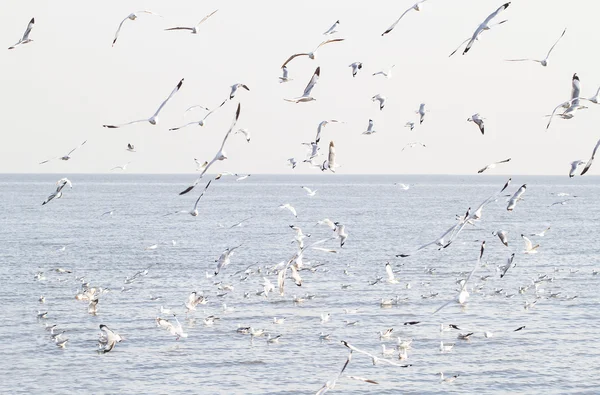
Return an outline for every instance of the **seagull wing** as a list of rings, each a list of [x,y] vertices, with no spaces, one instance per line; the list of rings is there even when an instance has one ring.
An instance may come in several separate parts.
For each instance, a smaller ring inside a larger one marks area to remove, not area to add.
[[[525,247],[527,251],[532,250],[533,246],[531,240],[525,236],[523,235],[521,235],[525,243]]]
[[[129,19],[129,15],[128,17],[124,18],[120,23],[114,37],[112,44],[112,46],[114,46],[117,40],[120,33],[120,31],[125,21]]]
[[[166,104],[178,91],[181,87],[183,83],[184,79],[182,78],[173,90],[166,100],[165,99],[153,116],[154,117],[158,116],[159,113]]]
[[[394,280],[395,278],[391,265],[388,262],[385,267],[386,272],[389,280]]]
[[[194,31],[194,28],[186,27],[172,27],[174,28],[169,28],[165,29],[166,31],[181,30],[185,30]]]
[[[103,127],[112,129],[117,128],[137,123],[148,122],[149,122],[149,119],[141,119],[143,120],[138,120],[129,122],[127,123],[116,125],[103,125]]]
[[[299,53],[291,56],[287,59],[281,67],[281,68],[285,68],[288,63],[295,58],[299,56],[309,56],[309,54],[307,53]]]
[[[69,156],[76,150],[86,144],[87,140],[86,140],[78,146],[71,150],[71,151],[66,155]]]
[[[311,79],[306,87],[304,91],[303,96],[310,96],[310,94],[312,90],[318,81],[318,80],[320,76],[320,67],[317,67]]]
[[[590,159],[583,170],[580,175],[584,175],[589,169],[591,166],[595,156],[596,152],[600,146],[600,140],[599,140],[596,145],[593,151],[593,153]]]
[[[554,48],[562,38],[566,32],[566,28],[565,28],[561,35],[558,39],[552,46],[549,50],[547,54],[545,59],[547,60],[549,57],[551,53]]]
[[[469,37],[459,44],[459,46],[448,56],[450,57],[454,55],[462,46],[463,45],[471,40],[471,37]]]
[[[178,127],[170,128],[169,131],[173,131],[181,129],[191,125],[198,124],[201,122],[199,121],[193,121]]]
[[[210,180],[205,187],[203,191],[197,199],[194,206],[193,210],[196,210],[197,208],[197,206],[200,200],[203,196],[206,191],[210,185],[212,181],[213,180]]]
[[[379,384],[379,383],[373,380],[368,379],[363,377],[355,376],[344,376],[350,379],[356,380],[358,381],[362,381],[368,383],[375,384]]]
[[[405,15],[412,9],[413,9],[414,6],[411,6],[410,8],[403,12],[399,18],[385,31],[383,32],[381,36],[383,36],[390,33],[396,26],[404,16]]]
[[[482,24],[480,24],[474,33],[471,39],[467,45],[463,53],[463,55],[467,53],[472,46],[475,41],[480,33],[487,27],[490,21],[494,18],[502,11],[506,9],[510,4],[510,2],[508,2],[499,7],[499,8],[488,16]]]
[[[214,11],[203,18],[196,26],[197,29],[203,22],[204,22],[218,11],[218,9]]]
[[[222,107],[227,101],[228,100],[224,100],[219,106],[211,110],[204,116],[203,120],[205,120],[213,113],[218,109]]]
[[[28,24],[28,25],[22,39],[22,41],[26,41],[28,38],[35,23],[35,19],[33,17]]]
[[[315,52],[321,47],[329,43],[338,42],[340,42],[346,40],[342,38],[338,38],[336,39],[332,39],[326,40],[320,43],[317,47],[314,52]]]

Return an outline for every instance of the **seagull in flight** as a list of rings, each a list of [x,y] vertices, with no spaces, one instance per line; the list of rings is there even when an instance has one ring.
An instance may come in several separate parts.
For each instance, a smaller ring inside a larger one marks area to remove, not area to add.
[[[224,150],[224,147],[227,140],[233,129],[234,129],[239,117],[241,110],[241,105],[239,102],[236,112],[235,117],[232,123],[223,140],[218,152],[213,159],[209,162],[200,175],[193,184],[178,194],[183,195],[191,191],[199,182],[210,167],[217,161],[221,161],[227,159],[227,156]]]
[[[392,70],[395,66],[396,65],[392,65],[387,71],[379,71],[372,74],[374,76],[381,75],[388,79],[392,78]]]
[[[232,100],[235,96],[237,92],[240,88],[247,90],[245,91],[250,91],[250,90],[247,85],[240,83],[236,83],[230,87],[231,89],[229,99]]]
[[[33,41],[33,40],[29,38],[29,36],[33,27],[35,23],[35,19],[33,17],[29,22],[25,32],[23,36],[17,43],[12,46],[8,48],[10,50],[15,48],[20,45],[29,43]]]
[[[467,43],[471,40],[471,36],[470,36],[464,40],[452,53],[450,53],[449,57],[453,56],[463,45]],[[502,20],[502,21],[492,24],[489,25],[485,27],[484,28],[482,32],[490,30],[492,27],[500,25],[508,21],[509,20]],[[479,38],[478,36],[476,40],[480,39]]]
[[[195,202],[195,204],[192,210],[188,212],[189,211],[182,210],[184,211],[178,211],[174,213],[166,214],[168,215],[173,214],[184,213],[188,213],[192,216],[195,217],[199,215],[199,213],[197,207],[200,200],[203,196],[211,184],[212,180],[210,180],[207,184],[204,189]]]
[[[111,330],[106,326],[106,325],[102,324],[98,327],[104,332],[104,336],[105,340],[103,348],[99,349],[98,352],[104,354],[110,352],[114,348],[116,344],[122,340],[121,336]]]
[[[378,94],[374,96],[373,95],[372,100],[373,102],[378,101],[379,103],[379,107],[380,111],[383,110],[384,107],[387,99],[385,96],[380,96],[382,95]]]
[[[294,170],[297,165],[297,160],[296,162],[295,158],[289,158],[287,161],[289,166],[293,167],[292,168],[292,170],[293,168]]]
[[[58,181],[57,182],[57,187],[55,191],[50,196],[49,194],[48,198],[41,204],[44,205],[50,202],[51,200],[61,198],[63,194],[62,191],[67,184],[70,188],[72,188],[72,184],[70,180],[66,178],[63,178]]]
[[[231,248],[227,248],[220,256],[215,262],[217,262],[217,267],[214,273],[215,276],[226,266],[230,263],[230,256],[232,256],[234,252],[237,248],[241,247],[241,245],[239,245],[239,246]]]
[[[87,140],[86,140],[78,146],[73,149],[67,154],[66,155],[53,158],[41,162],[38,164],[44,164],[50,161],[57,159],[65,161],[67,161],[71,159],[71,154],[76,150],[86,144]]]
[[[426,1],[428,0],[419,0],[419,1],[406,10],[388,29],[381,34],[381,36],[383,36],[390,33],[407,13],[412,10],[419,11],[421,10],[420,5]]]
[[[362,134],[369,135],[376,133],[376,131],[372,128],[374,127],[374,123],[372,119],[369,119],[368,127],[367,130],[362,133]]]
[[[524,59],[509,59],[505,61],[509,61],[514,62],[525,61],[531,61],[539,63],[543,66],[546,67],[548,64],[548,59],[551,53],[554,48],[562,38],[566,32],[566,28],[565,28],[562,33],[560,37],[558,39],[552,46],[543,60],[529,59],[530,58]]]
[[[199,159],[194,158],[194,162],[196,163],[196,171],[202,170],[203,169],[208,165],[208,161],[203,162],[205,163],[201,163],[197,160]]]
[[[286,67],[287,64],[292,60],[297,57],[302,56],[308,56],[309,58],[314,60],[317,56],[317,53],[318,49],[327,44],[335,42],[340,42],[346,40],[342,38],[338,38],[336,39],[329,39],[322,42],[311,52],[305,53],[298,53],[291,56],[287,59],[281,67],[282,68]]]
[[[358,71],[362,69],[363,65],[361,62],[355,62],[351,64],[348,66],[352,68],[352,76],[354,77],[357,75]]]
[[[546,132],[550,125],[552,120],[556,113],[559,108],[565,108],[565,112],[558,114],[561,118],[566,119],[570,119],[574,117],[577,110],[588,108],[585,106],[580,104],[580,100],[591,101],[588,99],[580,97],[580,80],[576,73],[572,76],[572,82],[571,99],[560,104],[555,107],[550,116],[548,123],[546,127]]]
[[[287,68],[288,67],[282,67],[282,75],[283,76],[279,77],[279,82],[282,83],[288,82],[294,80],[290,78],[289,77],[289,72]]]
[[[306,87],[302,96],[292,99],[284,99],[284,100],[295,103],[312,101],[317,99],[310,96],[312,90],[317,83],[320,76],[320,67],[317,67],[311,79]]]
[[[139,16],[144,14],[153,15],[157,16],[162,18],[162,16],[153,12],[145,10],[141,10],[143,11],[137,11],[128,15],[128,16],[121,21],[115,34],[112,44],[113,48],[116,43],[123,25],[127,20],[135,21]]]
[[[584,175],[590,168],[594,159],[596,152],[600,146],[600,139],[595,146],[591,157],[583,170],[580,175]]]
[[[303,186],[302,185],[302,189],[304,189],[307,193],[307,195],[313,197],[311,196],[315,196],[315,195],[317,191],[318,190],[311,190],[310,188]]]
[[[398,185],[400,188],[401,189],[406,191],[407,190],[410,188],[410,185],[401,183],[396,183],[393,185]]]
[[[525,236],[526,235],[521,234],[521,236],[523,239],[525,243],[525,249],[524,253],[527,254],[534,254],[538,252],[537,249],[538,248],[541,246],[538,244],[534,246],[533,245],[530,239]]]
[[[170,99],[178,92],[182,85],[184,81],[183,77],[178,83],[169,96],[162,103],[155,113],[150,118],[128,122],[128,123],[117,125],[103,125],[103,127],[110,128],[119,128],[128,125],[144,122],[148,122],[152,125],[156,125],[158,121],[158,116],[160,112]]]
[[[513,211],[514,207],[515,207],[517,202],[522,199],[521,196],[525,193],[526,189],[526,184],[523,184],[515,193],[510,199],[508,203],[507,210],[509,211]]]
[[[322,34],[325,35],[331,35],[337,33],[337,31],[336,30],[340,23],[340,22],[338,19],[327,31]]]
[[[415,112],[420,115],[420,119],[419,123],[422,124],[424,120],[425,114],[427,110],[425,108],[425,103],[421,103],[418,110]]]
[[[180,30],[185,30],[190,31],[191,34],[198,34],[199,32],[200,25],[217,12],[219,10],[216,10],[204,17],[199,23],[192,27],[176,27],[164,29],[167,31]]]
[[[134,145],[133,145],[129,143],[127,144],[127,148],[126,150],[133,153],[136,152],[135,149]]]
[[[482,32],[489,29],[489,25],[492,20],[500,13],[510,5],[510,1],[501,6],[495,11],[488,16],[477,28],[473,34],[470,40],[467,44],[463,52],[463,56],[468,52],[481,33]]]
[[[510,162],[509,161],[512,159],[510,158],[504,160],[492,163],[487,165],[483,168],[479,170],[478,169],[478,173],[482,173],[488,170],[490,170],[496,167],[498,164]]]
[[[344,364],[341,370],[332,380],[328,380],[316,393],[316,395],[322,395],[326,394],[329,390],[334,389],[337,382],[342,376],[345,370],[350,362],[352,358],[352,350],[350,350],[350,352],[345,363]]]
[[[391,284],[395,284],[399,283],[399,280],[396,279],[392,268],[389,262],[387,262],[385,266],[386,273],[387,275],[387,279],[386,281]]]
[[[280,209],[288,209],[297,219],[297,213],[294,207],[289,204],[286,203],[279,206]]]
[[[127,163],[121,166],[116,166],[110,169],[111,171],[114,170],[119,169],[123,171],[124,171],[128,168],[126,167],[132,162],[127,162]]]
[[[550,230],[551,227],[549,225],[546,229],[539,233],[531,234],[529,235],[532,236],[544,237],[547,231]]]
[[[569,173],[569,177],[571,178],[574,177],[575,173],[577,170],[579,166],[586,165],[587,162],[580,160],[575,161],[571,162],[570,166],[571,166]]]
[[[169,131],[173,131],[181,129],[186,127],[192,125],[204,126],[206,123],[206,119],[217,110],[223,106],[227,101],[228,100],[224,100],[220,105],[212,110],[209,110],[209,111],[201,120],[197,121],[193,121],[178,127],[170,128]],[[193,108],[198,107],[202,107],[200,106],[194,106],[187,109],[186,112]]]
[[[335,168],[340,166],[336,163],[336,157],[335,146],[333,141],[330,141],[329,148],[328,159],[324,161],[321,169],[322,171],[329,170],[334,173],[335,173]]]
[[[325,120],[320,122],[317,129],[317,134],[315,140],[315,144],[317,144],[320,142],[322,130],[324,127],[331,123],[340,123],[340,121],[332,119],[333,120]],[[316,155],[316,154],[317,153],[313,154]]]
[[[484,124],[483,120],[486,118],[482,118],[479,113],[476,113],[466,120],[469,122],[472,122],[476,124],[479,128],[480,131],[483,136],[484,134]]]
[[[415,126],[414,122],[409,122],[411,121],[407,122],[404,126],[410,128],[410,131],[413,131]]]
[[[251,138],[250,132],[245,128],[240,128],[242,129],[238,129],[234,134],[236,134],[240,133],[244,135],[247,142],[249,143]]]
[[[405,150],[407,148],[412,148],[419,145],[425,148],[426,148],[426,145],[420,142],[411,142],[407,144],[402,148],[401,152]]]

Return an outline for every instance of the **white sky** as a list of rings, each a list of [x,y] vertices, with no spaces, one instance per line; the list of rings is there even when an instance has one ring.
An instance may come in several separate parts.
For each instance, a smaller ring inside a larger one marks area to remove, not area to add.
[[[597,23],[600,4],[597,0],[568,1],[516,0],[498,17],[509,21],[485,33],[467,55],[447,56],[486,16],[502,4],[501,0],[428,0],[420,13],[411,11],[387,37],[380,35],[414,0],[365,2],[342,0],[286,2],[278,1],[110,1],[95,6],[87,2],[68,0],[58,2],[5,0],[5,13],[0,14],[0,36],[5,48],[17,42],[31,17],[37,19],[31,37],[35,41],[11,51],[0,49],[3,141],[0,145],[0,172],[101,173],[131,160],[127,172],[156,173],[194,172],[193,158],[212,159],[234,115],[235,103],[229,103],[210,117],[205,127],[194,126],[173,133],[166,130],[199,117],[199,113],[183,118],[184,109],[192,105],[215,106],[228,96],[231,84],[241,81],[251,88],[236,95],[243,105],[238,126],[250,129],[253,139],[248,145],[241,134],[231,137],[226,147],[229,159],[214,166],[212,170],[245,173],[292,173],[285,160],[292,156],[302,161],[306,150],[299,143],[313,141],[319,121],[334,118],[347,123],[327,126],[320,144],[324,153],[330,140],[335,140],[340,174],[373,173],[396,173],[471,174],[490,162],[512,157],[512,161],[493,170],[489,174],[567,174],[571,160],[588,159],[599,136],[600,107],[581,111],[571,120],[555,119],[549,132],[545,132],[546,118],[556,104],[569,99],[572,73],[580,75],[583,98],[592,96],[600,84]],[[280,66],[292,53],[310,51],[324,39],[323,34],[338,18],[341,22],[337,36],[347,40],[322,47],[316,60],[300,57],[288,65],[292,82],[279,85]],[[122,123],[151,116],[181,78],[186,78],[181,90],[164,109],[156,126],[145,123],[109,131],[100,125]],[[281,99],[299,96],[317,66],[321,66],[321,79],[313,91],[316,102],[295,104]],[[566,26],[567,32],[554,51],[546,68],[532,62],[510,63],[502,59],[527,57],[542,58]],[[165,17],[144,16],[125,23],[115,48],[110,47],[118,23],[132,11],[149,9]],[[220,10],[202,26],[200,35],[162,30],[176,25],[192,26],[214,9]],[[409,120],[418,120],[414,112],[423,101],[430,110],[423,125],[412,132],[402,126]],[[73,155],[73,159],[38,165],[40,161],[66,153],[86,139],[88,143]],[[467,118],[477,111],[487,119],[485,137]],[[370,76],[374,72],[386,68],[395,63],[393,79]],[[389,98],[382,112],[370,98],[379,92]],[[348,64],[360,60],[365,66],[353,80]],[[400,151],[406,142],[422,141],[428,148]],[[361,135],[372,117],[377,135]],[[299,164],[294,173],[320,172]],[[137,154],[125,151],[128,142],[136,145]]]

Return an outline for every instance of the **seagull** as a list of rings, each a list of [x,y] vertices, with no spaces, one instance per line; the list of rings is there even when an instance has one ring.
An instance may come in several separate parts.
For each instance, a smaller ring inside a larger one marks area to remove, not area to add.
[[[368,127],[367,130],[362,133],[362,134],[369,135],[376,133],[376,132],[377,131],[373,130],[374,124],[373,120],[369,119]]]
[[[130,152],[136,152],[134,148],[135,148],[134,145],[133,145],[129,143],[127,144],[127,148],[126,150]]]
[[[316,395],[323,395],[327,393],[330,389],[334,389],[337,382],[341,377],[346,368],[350,362],[352,357],[352,350],[351,350],[348,356],[346,361],[343,366],[341,370],[332,380],[328,380],[316,393]]]
[[[419,251],[431,245],[436,245],[440,247],[445,247],[448,243],[445,237],[449,236],[448,239],[452,237],[451,233],[455,231],[459,226],[459,224],[456,224],[451,227],[439,237],[435,240],[429,243],[425,244],[421,246],[415,250],[409,253],[397,254],[396,257],[407,257],[413,255]]]
[[[580,175],[584,175],[589,169],[591,166],[595,156],[596,152],[600,146],[600,139],[595,146],[592,155],[590,159],[583,170]]]
[[[198,24],[193,27],[176,27],[164,29],[167,31],[180,30],[188,30],[193,34],[198,34],[200,25],[217,12],[219,10],[216,10],[204,17]]]
[[[227,101],[228,100],[224,100],[220,105],[212,110],[208,110],[210,111],[201,119],[202,120],[190,122],[181,126],[168,129],[170,130],[168,131],[173,131],[181,129],[186,127],[192,125],[204,126],[206,123],[206,119],[217,110],[223,106]],[[194,107],[190,107],[186,112],[191,108],[193,108]]]
[[[148,122],[152,125],[156,125],[158,121],[158,116],[160,112],[170,99],[178,92],[181,87],[183,83],[184,79],[182,78],[178,83],[166,100],[164,100],[155,113],[150,118],[141,120],[132,121],[124,124],[116,125],[103,125],[103,127],[110,128],[119,128],[128,125],[144,122]]]
[[[407,144],[402,148],[401,152],[405,150],[407,148],[412,148],[419,145],[425,148],[426,148],[426,145],[420,142],[411,142]]]
[[[485,167],[479,170],[478,169],[478,174],[481,173],[485,172],[486,170],[490,170],[496,167],[498,164],[510,162],[509,161],[512,159],[510,158],[506,159],[501,161],[495,162],[491,164],[486,165]]]
[[[600,92],[600,87],[599,87],[595,95],[587,100],[589,100],[591,102],[596,104],[600,104],[599,98]]]
[[[322,171],[324,171],[328,169],[333,172],[335,173],[335,168],[340,166],[335,162],[336,157],[334,141],[330,141],[329,148],[328,159],[324,162],[322,167]]]
[[[521,236],[523,239],[525,243],[525,249],[524,253],[527,254],[534,254],[538,252],[537,249],[538,248],[541,246],[538,244],[534,246],[533,245],[530,239],[525,236],[526,235],[521,234]]]
[[[352,68],[352,76],[355,77],[360,69],[362,69],[363,65],[361,62],[355,62],[351,64],[348,66]]]
[[[230,263],[230,256],[233,255],[235,249],[236,249],[242,246],[240,245],[236,246],[238,247],[228,248],[226,249],[215,262],[217,262],[217,267],[214,273],[215,276],[226,266]]]
[[[459,376],[458,374],[451,377],[449,377],[445,378],[443,372],[440,372],[440,382],[445,383],[450,383],[455,381]]]
[[[49,195],[47,199],[41,204],[44,205],[48,203],[52,200],[56,198],[61,198],[63,193],[62,192],[63,188],[68,185],[72,189],[72,185],[71,181],[66,178],[63,178],[57,182],[57,186],[56,191]]]
[[[381,75],[388,79],[392,78],[392,70],[395,66],[396,65],[392,65],[387,71],[379,71],[372,74],[373,76],[380,75]]]
[[[340,123],[340,121],[332,119],[333,120],[325,120],[320,122],[317,129],[317,134],[315,140],[315,147],[320,141],[321,137],[322,129],[330,123]],[[312,157],[316,156],[316,152],[312,152],[311,158]],[[314,147],[313,150],[314,151]]]
[[[178,211],[174,213],[173,214],[184,213],[188,213],[192,216],[195,217],[199,215],[199,213],[197,207],[200,200],[203,196],[209,187],[212,181],[211,179],[207,184],[202,192],[197,199],[194,206],[192,210],[188,212],[189,211],[182,210],[184,211]],[[172,214],[171,213],[170,214],[166,214],[168,215]]]
[[[206,172],[217,160],[221,161],[227,159],[227,156],[224,150],[225,144],[228,138],[235,126],[239,118],[240,113],[241,109],[241,105],[239,102],[236,112],[235,117],[230,127],[223,140],[218,152],[213,159],[209,162],[200,175],[191,186],[190,186],[183,191],[178,194],[181,195],[185,194],[191,191],[199,182],[202,178]]]
[[[396,279],[393,271],[391,266],[389,262],[387,262],[385,266],[385,268],[387,276],[387,282],[391,284],[395,284],[399,283],[399,280]]]
[[[539,233],[530,234],[530,236],[533,236],[544,237],[547,231],[550,230],[550,226],[546,228],[546,229]]]
[[[513,264],[515,253],[512,253],[510,257],[507,259],[507,263],[502,269],[501,267],[502,272],[500,276],[500,278],[503,278],[508,270],[512,267],[516,266],[516,264]]]
[[[248,91],[250,91],[250,90],[247,85],[241,83],[237,83],[233,85],[232,84],[231,89],[230,95],[229,97],[231,101],[235,96],[235,95],[238,90],[238,89],[242,88]]]
[[[410,365],[401,365],[397,364],[394,362],[386,359],[382,359],[374,355],[363,350],[359,349],[356,347],[343,340],[340,342],[346,347],[352,351],[362,354],[366,355],[371,358],[373,365],[375,365],[379,362],[381,362],[394,366],[403,367],[407,367]]]
[[[399,184],[395,184],[393,185],[398,185],[400,188],[401,189],[406,191],[407,190],[410,188],[410,185],[401,183]]]
[[[114,170],[119,169],[123,171],[124,171],[128,168],[126,167],[132,162],[127,162],[127,163],[121,166],[116,166],[110,169],[111,171]]]
[[[372,101],[378,101],[379,103],[379,109],[382,110],[384,109],[385,103],[387,99],[385,96],[380,96],[382,95],[378,94],[372,97]]]
[[[340,22],[338,19],[327,31],[322,34],[325,35],[331,35],[338,32],[335,29],[339,26]]]
[[[517,202],[522,199],[521,197],[524,193],[526,190],[526,184],[523,184],[517,191],[510,199],[508,203],[507,210],[509,211],[513,211],[514,207],[515,207]]]
[[[489,24],[499,13],[507,8],[510,4],[510,1],[501,6],[495,11],[491,14],[478,26],[464,50],[462,55],[465,55],[470,49],[481,32],[489,29]]]
[[[291,166],[293,170],[294,168],[295,170],[295,168],[297,164],[297,160],[296,162],[295,158],[289,158],[287,161],[289,166]]]
[[[235,181],[242,181],[246,179],[252,175],[250,174],[243,175],[235,174],[236,177],[239,177],[235,179],[237,180]]]
[[[407,13],[412,10],[419,11],[421,10],[420,5],[421,4],[425,2],[427,0],[419,0],[419,1],[406,10],[387,30],[383,32],[381,36],[383,36],[390,33]]]
[[[44,164],[50,161],[57,159],[65,161],[67,161],[71,159],[71,154],[76,150],[86,144],[87,140],[86,140],[78,146],[73,149],[67,154],[66,155],[53,158],[41,162],[38,164]]]
[[[157,325],[162,328],[168,331],[173,335],[176,336],[176,340],[178,340],[183,337],[183,338],[187,338],[189,336],[183,332],[183,329],[175,314],[173,316],[178,324],[176,325],[172,324],[171,322],[165,319],[159,318],[156,319]]]
[[[314,190],[314,191],[307,187],[303,186],[302,189],[304,189],[307,193],[307,195],[313,197],[311,196],[315,196],[315,195],[317,191],[318,190]]]
[[[348,235],[345,230],[345,225],[340,224],[339,222],[335,222],[334,224],[335,226],[334,231],[336,235],[340,240],[340,249],[344,245]]]
[[[491,233],[493,234],[491,235],[498,236],[500,240],[504,245],[508,247],[507,231],[500,230],[499,231],[495,231]]]
[[[135,21],[140,15],[144,14],[153,15],[157,16],[162,17],[162,16],[153,12],[145,10],[141,11],[137,11],[128,15],[128,16],[121,21],[113,39],[112,46],[114,47],[120,33],[122,27],[124,23],[128,20]]]
[[[250,132],[245,128],[240,128],[242,129],[238,129],[234,134],[242,133],[245,137],[246,140],[249,144],[251,137]]]
[[[103,348],[98,351],[100,353],[104,354],[109,352],[113,349],[116,344],[116,343],[121,341],[121,336],[120,336],[111,330],[106,326],[106,325],[102,324],[98,327],[104,332],[106,340],[106,342]]]
[[[318,80],[320,76],[320,67],[317,67],[311,79],[306,87],[302,96],[292,99],[283,99],[290,102],[300,103],[298,102],[307,102],[311,101],[316,100],[316,99],[310,96],[312,90],[318,81]]]
[[[575,173],[576,172],[578,167],[586,164],[587,162],[580,160],[575,161],[571,162],[570,166],[571,166],[569,173],[569,177],[571,178],[574,177]]]
[[[483,120],[486,118],[482,118],[479,113],[476,113],[466,120],[469,122],[472,122],[476,124],[479,128],[480,131],[483,136],[484,134],[484,124]]]
[[[279,77],[279,82],[282,83],[288,82],[294,80],[288,77],[288,72],[289,74],[287,67],[282,67],[282,75],[283,76]]]
[[[500,25],[508,21],[509,20],[503,20],[501,21],[484,27],[482,32],[490,30],[492,27]],[[462,46],[463,45],[467,43],[471,40],[471,36],[470,36],[464,40],[449,56],[450,57],[454,55]],[[477,40],[480,38],[478,37],[475,39]]]
[[[198,160],[199,159],[194,158],[194,160],[196,164],[196,171],[202,170],[203,169],[208,165],[208,161],[205,161],[205,162],[201,164]]]
[[[342,38],[338,38],[336,39],[329,39],[322,42],[318,45],[316,49],[311,52],[305,53],[298,53],[291,56],[287,59],[281,67],[282,68],[283,68],[292,60],[297,57],[302,56],[308,56],[309,58],[314,60],[317,56],[317,52],[319,48],[327,44],[335,42],[340,42],[346,40]]]
[[[529,59],[530,58],[524,59],[509,59],[505,61],[511,61],[515,62],[522,61],[531,61],[539,63],[543,66],[546,67],[548,64],[548,59],[551,53],[554,48],[562,38],[566,32],[566,28],[565,28],[562,33],[560,37],[558,39],[552,46],[543,60]]]
[[[560,108],[565,108],[564,112],[557,115],[565,119],[569,119],[573,118],[577,110],[588,108],[585,106],[580,104],[581,100],[591,101],[588,99],[582,98],[578,95],[580,95],[580,80],[576,73],[574,73],[572,79],[571,99],[560,104],[556,106],[549,117],[549,121],[546,127],[546,131],[547,131],[556,112]]]
[[[33,40],[29,38],[29,36],[33,27],[35,23],[35,19],[33,17],[29,22],[25,32],[23,36],[17,43],[12,46],[8,48],[10,50],[16,48],[18,45],[25,44],[32,42]]]
[[[406,127],[410,128],[410,131],[413,131],[415,126],[414,122],[410,122],[410,121],[406,123],[405,126]]]
[[[421,103],[418,110],[416,112],[420,117],[420,124],[422,124],[423,123],[426,110],[425,109],[425,103]]]
[[[450,352],[453,348],[455,344],[453,343],[445,343],[442,341],[440,341],[440,352],[444,353],[445,352]]]
[[[278,207],[281,209],[288,209],[297,219],[297,213],[294,207],[289,204],[283,204]]]

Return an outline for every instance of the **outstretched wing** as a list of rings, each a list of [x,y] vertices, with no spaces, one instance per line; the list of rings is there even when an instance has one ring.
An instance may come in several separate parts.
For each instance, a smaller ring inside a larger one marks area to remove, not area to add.
[[[546,58],[547,60],[550,55],[550,54],[554,48],[562,38],[566,32],[566,27],[563,32],[556,42],[554,44],[549,50],[546,56]]]
[[[596,145],[593,151],[593,153],[590,159],[583,170],[580,175],[584,175],[589,169],[591,166],[596,153],[600,145],[600,140],[599,140]]]
[[[214,11],[203,18],[196,26],[196,28],[202,24],[204,22],[218,11],[218,9]]]
[[[320,76],[320,67],[317,67],[311,79],[306,87],[304,91],[303,96],[310,96],[310,94],[312,90],[318,81],[318,80]]]
[[[299,56],[307,56],[310,54],[306,53],[299,53],[291,56],[287,59],[281,67],[281,68],[285,68],[288,63],[295,58]]]
[[[165,101],[163,101],[163,102],[155,113],[153,117],[156,117],[169,100],[175,95],[181,87],[183,83],[184,79],[182,78],[174,89]]]

